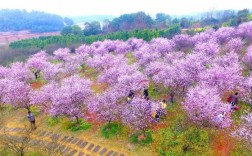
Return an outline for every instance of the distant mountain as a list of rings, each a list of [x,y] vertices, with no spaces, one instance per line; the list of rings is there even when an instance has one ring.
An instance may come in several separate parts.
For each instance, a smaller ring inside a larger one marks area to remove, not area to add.
[[[38,11],[27,12],[26,10],[10,9],[4,9],[0,10],[0,32],[3,31],[7,32],[8,31],[16,31],[27,30],[31,32],[51,32],[60,31],[64,26],[64,20],[61,16]]]
[[[80,23],[91,22],[96,21],[101,22],[106,19],[111,20],[112,20],[116,17],[115,16],[109,15],[92,15],[88,16],[78,16],[68,17],[71,18],[74,22],[75,23]]]

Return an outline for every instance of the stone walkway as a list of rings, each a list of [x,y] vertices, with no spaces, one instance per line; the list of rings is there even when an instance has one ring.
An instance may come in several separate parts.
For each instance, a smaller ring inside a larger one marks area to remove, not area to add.
[[[98,155],[107,156],[125,156],[125,154],[119,153],[115,151],[109,149],[105,147],[101,147],[100,145],[95,145],[94,143],[90,142],[70,136],[44,131],[42,131],[38,130],[34,136],[32,135],[30,143],[34,146],[38,146],[49,147],[62,151],[63,154],[67,156],[100,156]],[[25,130],[22,128],[18,128],[0,127],[0,131],[2,136],[4,134],[1,132],[11,133],[15,133],[13,134],[14,135],[10,134],[8,135],[11,136],[17,140],[19,142],[22,138],[14,134]],[[51,138],[57,139],[58,141],[57,142],[53,142]]]

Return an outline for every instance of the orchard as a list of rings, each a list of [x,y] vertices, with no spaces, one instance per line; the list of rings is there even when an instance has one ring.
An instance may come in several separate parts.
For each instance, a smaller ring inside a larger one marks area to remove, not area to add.
[[[237,140],[244,140],[250,147],[252,143],[251,134],[252,113],[251,108],[241,113],[239,119],[240,123],[234,122],[231,106],[227,101],[228,94],[239,92],[239,103],[252,107],[252,22],[240,24],[237,28],[223,27],[215,31],[211,29],[193,36],[183,34],[174,36],[172,39],[156,38],[148,42],[141,39],[133,38],[126,41],[114,40],[97,41],[90,45],[82,45],[73,53],[67,48],[56,50],[52,56],[43,51],[29,57],[26,62],[15,62],[6,67],[0,66],[0,105],[10,105],[16,108],[30,110],[31,107],[36,107],[42,112],[55,117],[64,116],[75,122],[75,126],[81,125],[82,120],[88,120],[91,113],[95,118],[95,122],[106,124],[117,123],[129,128],[131,134],[142,133],[144,138],[152,128],[169,118],[169,112],[165,111],[165,115],[156,123],[152,114],[162,109],[160,103],[164,98],[170,108],[177,102],[179,108],[184,112],[189,121],[199,128],[210,128],[227,133]],[[143,97],[143,87],[148,88],[150,94],[148,98]],[[43,85],[38,88],[30,87],[35,82],[39,82]],[[135,94],[128,100],[130,91]],[[217,119],[219,114],[223,115],[221,120]],[[98,89],[94,86],[103,86]]]

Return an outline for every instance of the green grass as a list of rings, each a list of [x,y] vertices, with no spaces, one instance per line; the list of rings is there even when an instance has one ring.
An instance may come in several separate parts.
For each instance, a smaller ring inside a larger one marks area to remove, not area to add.
[[[58,117],[49,117],[46,122],[48,126],[53,127],[59,123],[60,122],[60,118]]]
[[[78,124],[76,121],[73,121],[67,122],[67,124],[66,128],[71,131],[74,132],[78,131],[82,131],[89,130],[92,126],[92,124],[88,123],[81,119],[80,120]]]
[[[234,122],[234,124],[240,124],[241,120],[241,116],[245,115],[246,113],[247,112],[252,110],[252,106],[248,104],[243,102],[239,102],[238,105],[238,106],[240,109],[236,111],[235,110],[232,114],[232,118]]]
[[[116,136],[116,135],[121,133],[122,129],[122,125],[115,123],[109,123],[105,125],[101,128],[102,136],[106,138],[110,138]]]
[[[146,145],[152,142],[153,142],[152,132],[151,131],[147,131],[145,134],[145,137],[143,133],[144,132],[134,134],[130,136],[130,139],[132,143],[137,143],[142,145]],[[138,139],[142,136],[144,136],[144,138],[142,139]]]
[[[181,117],[177,119],[176,120],[172,126],[158,131],[159,135],[160,142],[159,149],[159,153],[164,156],[171,155],[171,156],[180,155],[200,155],[205,154],[209,152],[211,152],[210,147],[210,143],[211,139],[209,131],[203,128],[199,128],[192,125],[185,124],[186,120],[185,118]]]
[[[128,64],[130,65],[136,62],[136,58],[134,57],[133,53],[130,52],[126,54],[126,58],[128,59]]]

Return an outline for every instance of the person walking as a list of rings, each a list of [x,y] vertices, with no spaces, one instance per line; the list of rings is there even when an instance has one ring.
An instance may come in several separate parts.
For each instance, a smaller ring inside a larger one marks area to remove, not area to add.
[[[143,96],[144,94],[144,99],[147,99],[149,94],[148,91],[148,89],[144,87]]]
[[[233,94],[229,97],[231,106],[231,111],[239,109],[236,105],[238,104],[238,92],[234,93],[236,94]]]
[[[127,101],[129,104],[132,100],[134,96],[134,93],[131,89],[127,97]]]
[[[36,129],[35,118],[33,114],[32,115],[31,111],[28,111],[27,117],[30,122],[31,126],[31,129]]]

